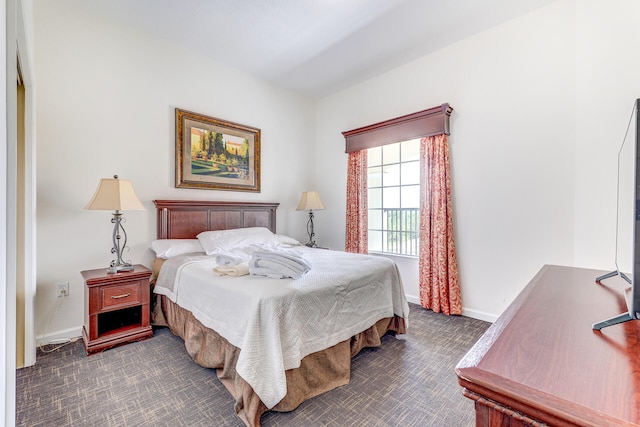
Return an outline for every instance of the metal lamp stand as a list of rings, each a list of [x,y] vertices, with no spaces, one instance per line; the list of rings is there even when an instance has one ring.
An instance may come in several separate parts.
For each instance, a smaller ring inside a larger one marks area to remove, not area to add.
[[[312,210],[309,210],[309,218],[307,224],[307,231],[309,238],[308,242],[304,245],[314,248],[318,246],[314,240],[315,235],[314,232],[314,228],[313,219],[314,215]]]
[[[112,236],[113,246],[110,253],[116,254],[116,260],[112,260],[107,270],[107,274],[113,274],[125,271],[134,271],[134,266],[129,262],[123,262],[122,256],[127,243],[127,236],[122,224],[125,221],[120,212],[116,209],[110,222],[114,223],[114,228]],[[123,241],[122,246],[120,241],[123,236]]]

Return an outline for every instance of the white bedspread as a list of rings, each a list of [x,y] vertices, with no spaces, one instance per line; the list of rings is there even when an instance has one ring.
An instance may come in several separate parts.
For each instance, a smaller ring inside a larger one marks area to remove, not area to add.
[[[383,257],[354,254],[327,250],[297,247],[314,267],[299,279],[275,279],[251,276],[235,277],[214,275],[213,270],[216,265],[215,258],[190,255],[168,259],[161,269],[154,291],[167,297],[192,313],[201,323],[217,332],[240,350],[236,370],[250,385],[268,408],[275,406],[286,394],[285,370],[299,367],[302,359],[307,355],[330,347],[368,328],[380,319],[397,315],[404,318],[408,325],[409,308],[395,262]]]

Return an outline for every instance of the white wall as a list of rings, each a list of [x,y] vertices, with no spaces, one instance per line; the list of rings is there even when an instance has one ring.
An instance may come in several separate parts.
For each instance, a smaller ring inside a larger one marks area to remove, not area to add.
[[[330,97],[319,102],[317,117],[316,178],[318,190],[329,208],[317,217],[317,228],[327,240],[321,243],[334,247],[344,247],[346,156],[341,132],[449,102],[453,108],[450,140],[455,229],[464,313],[475,317],[491,319],[500,314],[544,263],[573,264],[575,108],[575,4],[570,1],[561,1],[498,26]],[[411,300],[418,299],[417,263],[403,259],[401,265],[405,289]]]
[[[77,335],[83,322],[84,304],[80,270],[106,267],[113,257],[110,253],[112,225],[110,212],[83,210],[101,178],[117,174],[124,179],[130,179],[147,212],[125,212],[131,261],[149,266],[153,257],[147,245],[155,238],[156,218],[152,199],[194,199],[280,202],[277,227],[280,232],[304,239],[306,217],[295,209],[299,196],[311,184],[312,170],[306,160],[312,147],[311,131],[315,128],[313,103],[295,94],[281,90],[230,67],[168,44],[151,39],[128,28],[120,28],[97,17],[87,15],[62,1],[35,1],[35,37],[36,75],[38,79],[37,122],[38,145],[37,166],[38,212],[36,334]],[[178,107],[262,129],[261,167],[262,171],[261,193],[175,189],[174,184],[174,111]],[[70,281],[70,296],[61,300],[56,297],[56,283]]]
[[[606,270],[615,270],[615,240],[617,168],[617,155],[625,134],[635,98],[640,98],[640,79],[637,74],[640,67],[640,38],[637,33],[637,27],[640,20],[640,2],[632,0],[618,0],[611,2],[591,1],[578,1],[577,16],[576,82],[577,86],[576,111],[576,135],[575,242],[576,264],[583,266],[591,266]]]

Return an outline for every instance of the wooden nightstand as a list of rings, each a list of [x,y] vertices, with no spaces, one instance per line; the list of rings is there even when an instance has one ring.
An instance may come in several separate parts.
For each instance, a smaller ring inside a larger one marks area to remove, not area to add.
[[[83,271],[81,273],[85,281],[85,317],[83,331],[83,341],[87,354],[99,352],[123,343],[144,339],[152,336],[149,308],[150,294],[149,278],[152,271],[141,265],[135,265],[134,271],[111,274],[107,274],[106,268]]]

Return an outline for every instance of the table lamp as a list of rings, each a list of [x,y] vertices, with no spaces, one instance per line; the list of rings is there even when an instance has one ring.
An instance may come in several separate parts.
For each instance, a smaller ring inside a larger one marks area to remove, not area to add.
[[[303,210],[309,210],[309,218],[307,224],[307,231],[309,238],[308,242],[305,245],[309,247],[317,247],[316,243],[314,239],[315,235],[314,233],[313,214],[313,210],[324,210],[325,207],[320,198],[319,194],[315,191],[306,191],[308,192],[303,192],[299,203],[296,210],[298,211]]]
[[[123,261],[122,257],[124,249],[127,248],[127,236],[122,224],[125,220],[120,212],[126,210],[146,210],[135,194],[132,183],[128,180],[124,180],[118,179],[118,175],[114,175],[113,179],[107,178],[101,179],[95,193],[85,209],[90,210],[114,210],[113,217],[111,221],[114,225],[112,240],[113,246],[111,250],[111,254],[116,254],[116,260],[112,260],[109,267],[107,269],[107,273],[112,274],[125,271],[130,271],[134,270],[134,266],[129,262]]]

